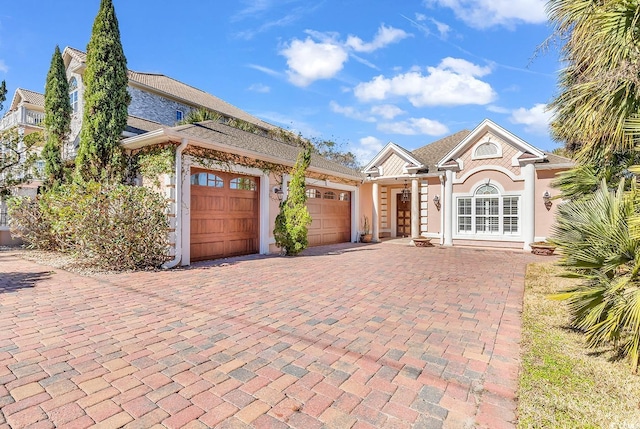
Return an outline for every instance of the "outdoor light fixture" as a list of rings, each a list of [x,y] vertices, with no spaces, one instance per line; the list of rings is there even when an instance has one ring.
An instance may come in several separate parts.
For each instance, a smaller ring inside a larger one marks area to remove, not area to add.
[[[407,183],[405,179],[404,188],[402,189],[401,196],[401,201],[404,203],[409,202],[411,193],[409,189],[407,187]]]
[[[440,199],[438,195],[435,195],[433,199],[434,205],[435,205],[437,210],[440,211],[441,206]]]
[[[543,196],[544,204],[546,208],[548,211],[550,210],[553,203],[551,201],[551,196],[548,190],[544,192]]]
[[[272,192],[278,197],[279,201],[282,201],[284,193],[281,187],[276,186],[272,188]]]

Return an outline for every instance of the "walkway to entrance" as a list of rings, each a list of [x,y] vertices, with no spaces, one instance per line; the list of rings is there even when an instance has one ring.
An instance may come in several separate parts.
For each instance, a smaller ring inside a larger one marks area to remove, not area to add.
[[[157,423],[169,428],[384,428],[513,428],[515,417],[515,395],[519,362],[520,318],[525,264],[535,258],[523,253],[457,248],[418,248],[388,243],[365,245],[349,244],[312,248],[303,256],[293,258],[252,256],[200,263],[188,269],[85,277],[18,259],[10,252],[0,252],[0,428],[49,427],[88,427],[98,422],[102,427],[150,427]]]

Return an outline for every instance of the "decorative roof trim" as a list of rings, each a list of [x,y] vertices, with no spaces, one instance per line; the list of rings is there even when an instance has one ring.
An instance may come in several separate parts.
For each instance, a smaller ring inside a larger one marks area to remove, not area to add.
[[[505,129],[488,119],[485,119],[436,164],[438,168],[444,168],[449,160],[458,158],[476,139],[484,133],[490,131],[496,134],[517,149],[523,152],[529,152],[535,156],[529,161],[542,161],[546,159],[545,153],[531,145]]]
[[[378,166],[377,164],[384,160],[390,154],[394,153],[400,157],[406,162],[414,165],[418,169],[425,167],[420,161],[415,158],[412,154],[393,142],[389,142],[362,170],[364,173],[368,173],[374,170]]]

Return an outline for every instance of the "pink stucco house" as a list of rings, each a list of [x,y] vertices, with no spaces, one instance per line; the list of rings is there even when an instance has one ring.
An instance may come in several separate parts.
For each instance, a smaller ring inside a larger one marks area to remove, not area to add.
[[[444,245],[469,245],[529,249],[532,242],[544,240],[549,234],[559,200],[551,200],[558,193],[550,185],[556,173],[572,168],[572,160],[544,152],[519,138],[490,120],[485,120],[472,131],[461,131],[415,150],[408,151],[393,143],[387,144],[364,168],[365,180],[360,189],[360,214],[370,218],[374,241],[387,237],[428,237]]]

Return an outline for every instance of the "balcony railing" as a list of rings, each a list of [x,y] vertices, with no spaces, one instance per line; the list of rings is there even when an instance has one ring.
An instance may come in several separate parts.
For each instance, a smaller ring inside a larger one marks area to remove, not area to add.
[[[20,125],[28,125],[41,127],[44,120],[44,112],[33,111],[21,106],[15,111],[10,113],[1,119],[0,120],[0,130],[5,130]]]

